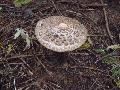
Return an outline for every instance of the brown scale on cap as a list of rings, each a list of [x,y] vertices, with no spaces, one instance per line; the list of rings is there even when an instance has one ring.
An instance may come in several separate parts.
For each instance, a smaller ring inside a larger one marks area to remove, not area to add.
[[[38,22],[35,29],[35,33],[38,40],[42,45],[49,49],[57,52],[61,52],[70,51],[74,50],[78,48],[83,44],[84,44],[87,38],[87,30],[84,26],[83,24],[82,24],[78,21],[74,19],[68,17],[60,16],[52,16],[47,18],[46,18],[39,21]]]

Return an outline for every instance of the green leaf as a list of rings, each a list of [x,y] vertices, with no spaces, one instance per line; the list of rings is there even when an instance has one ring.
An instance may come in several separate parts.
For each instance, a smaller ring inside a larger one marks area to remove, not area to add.
[[[23,0],[22,4],[27,4],[33,0]]]
[[[102,60],[102,63],[107,63],[105,64],[111,65],[115,64],[117,64],[115,65],[120,64],[120,62],[118,58],[110,56],[106,56],[108,57],[104,57]]]
[[[14,2],[13,2],[16,7],[21,7],[23,5],[27,4],[33,0],[14,0]]]
[[[95,49],[94,51],[97,53],[104,55],[106,54],[105,49]]]
[[[120,67],[118,66],[113,66],[111,70],[112,74],[113,77],[117,77],[120,76]]]
[[[13,2],[16,7],[21,7],[22,5],[21,1],[23,0],[14,0],[14,2]]]

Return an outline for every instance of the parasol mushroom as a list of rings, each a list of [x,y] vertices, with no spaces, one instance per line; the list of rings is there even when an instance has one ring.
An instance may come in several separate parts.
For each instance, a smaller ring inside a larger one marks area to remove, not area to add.
[[[78,48],[83,44],[84,44],[87,38],[87,30],[84,25],[79,22],[79,21],[68,17],[60,16],[52,16],[47,18],[46,18],[39,21],[38,22],[35,29],[35,34],[38,40],[42,45],[51,50],[58,52],[72,51]]]

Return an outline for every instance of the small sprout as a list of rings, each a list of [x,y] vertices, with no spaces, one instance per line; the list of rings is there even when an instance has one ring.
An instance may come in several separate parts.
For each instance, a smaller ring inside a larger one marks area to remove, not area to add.
[[[14,2],[13,2],[16,7],[21,7],[23,5],[27,4],[33,0],[14,0]]]
[[[7,56],[13,49],[13,45],[11,44],[9,44],[6,52],[7,52]]]
[[[0,12],[2,9],[2,7],[0,7]]]
[[[66,86],[69,82],[67,78],[66,77],[63,81]]]
[[[30,38],[28,34],[24,29],[18,28],[15,30],[17,31],[14,36],[14,39],[16,39],[20,36],[25,40],[27,44],[26,45],[23,51],[28,48],[30,47]]]
[[[26,39],[26,43],[27,43],[23,51],[29,48],[30,48],[30,38],[28,36]]]
[[[14,39],[16,39],[20,36],[22,31],[23,31],[23,29],[17,28],[16,31],[17,31],[14,36]]]
[[[4,70],[0,70],[0,74],[3,75],[4,74]]]
[[[120,45],[110,45],[112,46],[108,46],[107,49],[107,50],[111,49],[115,50],[120,49]]]

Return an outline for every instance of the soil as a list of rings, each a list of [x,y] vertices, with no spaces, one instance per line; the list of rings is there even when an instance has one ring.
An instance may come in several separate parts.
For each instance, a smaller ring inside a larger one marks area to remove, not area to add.
[[[24,5],[21,7],[17,7],[13,4],[13,0],[0,0],[0,6],[2,9],[0,12],[0,43],[4,48],[0,48],[0,90],[120,90],[116,85],[113,78],[111,76],[110,70],[110,66],[102,63],[101,59],[101,55],[94,52],[94,49],[101,48],[105,48],[110,45],[115,44],[120,44],[120,0],[33,0],[28,4]],[[59,53],[49,50],[42,46],[35,37],[35,27],[37,23],[40,19],[44,18],[55,15],[61,15],[77,19],[79,21],[88,29],[89,36],[93,44],[91,48],[87,49],[77,49],[73,51],[69,52]],[[26,44],[25,40],[20,37],[13,39],[16,32],[15,29],[18,28],[22,28],[28,32],[29,36],[33,38],[31,42],[31,48],[24,50]],[[8,54],[6,53],[6,49],[10,43],[13,45],[13,50]]]

